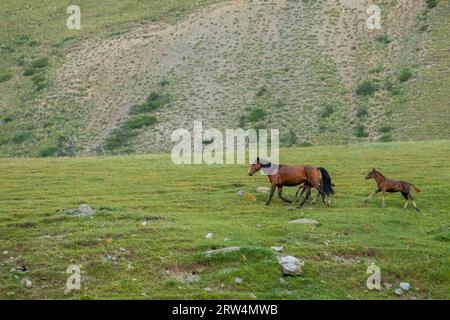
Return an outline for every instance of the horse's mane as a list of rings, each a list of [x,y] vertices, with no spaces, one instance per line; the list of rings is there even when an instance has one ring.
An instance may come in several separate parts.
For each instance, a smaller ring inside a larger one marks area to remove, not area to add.
[[[373,171],[382,177],[386,178],[385,177],[385,176],[380,172],[376,170]]]

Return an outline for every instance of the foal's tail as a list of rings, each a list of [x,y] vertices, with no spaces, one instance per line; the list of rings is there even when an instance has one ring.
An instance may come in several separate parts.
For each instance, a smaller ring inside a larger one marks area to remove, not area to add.
[[[331,194],[334,194],[333,185],[331,181],[331,178],[329,174],[325,168],[320,167],[319,169],[321,173],[323,182],[322,189],[323,193],[327,196]]]
[[[416,186],[412,184],[411,185],[416,192],[420,193],[423,191],[421,189]]]

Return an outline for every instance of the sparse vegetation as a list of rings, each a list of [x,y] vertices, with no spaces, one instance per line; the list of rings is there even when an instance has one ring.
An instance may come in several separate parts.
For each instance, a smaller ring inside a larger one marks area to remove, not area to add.
[[[398,78],[400,82],[405,82],[411,79],[413,75],[410,69],[406,67],[404,67],[399,71]]]
[[[438,4],[440,0],[426,0],[427,7],[430,9],[431,9],[435,8]]]
[[[364,138],[368,137],[368,133],[365,131],[365,127],[363,125],[359,125],[355,128],[354,135],[359,138]]]
[[[374,93],[377,89],[377,87],[372,81],[368,80],[363,82],[357,87],[356,92],[356,94],[360,96],[370,96],[374,94]]]
[[[137,105],[133,106],[130,111],[130,114],[133,115],[150,112],[155,110],[161,108],[169,103],[170,99],[168,94],[164,93],[152,92],[148,97],[144,103]]]

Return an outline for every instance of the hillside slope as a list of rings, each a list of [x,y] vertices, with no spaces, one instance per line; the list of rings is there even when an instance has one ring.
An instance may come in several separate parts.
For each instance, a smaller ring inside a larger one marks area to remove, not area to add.
[[[173,19],[154,21],[175,8],[142,8],[143,13],[117,19],[106,10],[101,29],[92,28],[96,8],[89,7],[88,28],[75,37],[67,37],[67,32],[50,38],[46,48],[41,53],[50,60],[33,69],[33,59],[11,69],[7,74],[21,73],[0,83],[2,127],[0,149],[3,155],[61,155],[168,151],[173,144],[170,140],[171,131],[180,128],[192,129],[194,120],[202,120],[205,128],[280,128],[283,145],[340,144],[368,141],[412,140],[450,137],[448,88],[450,61],[448,57],[450,9],[449,1],[440,1],[436,7],[428,9],[424,0],[404,1],[382,0],[374,2],[382,9],[382,30],[368,30],[366,8],[374,1],[329,0],[313,1],[252,1],[232,0],[210,5],[213,1],[205,1],[195,7],[188,1],[178,2],[184,14],[176,14]],[[18,59],[17,47],[10,45],[1,54]],[[151,22],[143,17],[148,13],[159,12]],[[16,43],[25,35],[11,34]],[[28,45],[32,38],[25,33]],[[24,75],[30,67],[32,75]]]

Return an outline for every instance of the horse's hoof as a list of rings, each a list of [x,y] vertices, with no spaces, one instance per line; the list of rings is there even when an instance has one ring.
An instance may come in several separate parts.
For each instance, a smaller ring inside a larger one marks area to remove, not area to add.
[[[418,208],[415,209],[417,210],[415,211],[420,212],[420,209]]]

